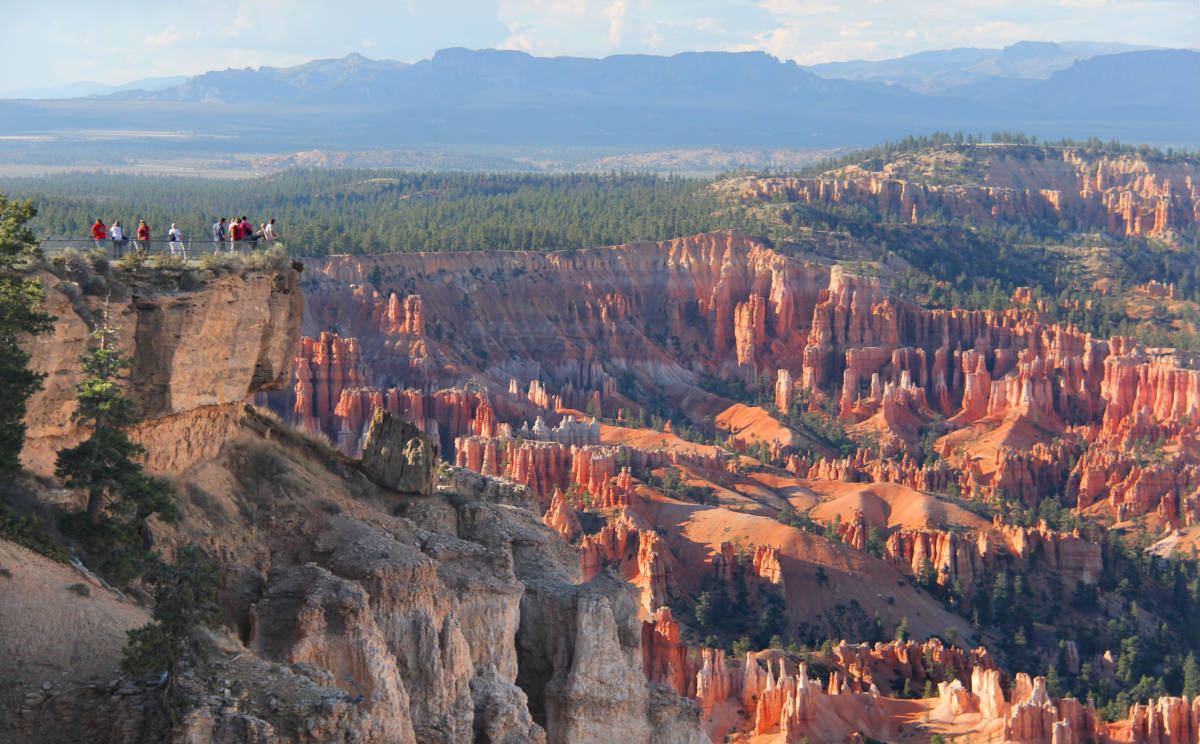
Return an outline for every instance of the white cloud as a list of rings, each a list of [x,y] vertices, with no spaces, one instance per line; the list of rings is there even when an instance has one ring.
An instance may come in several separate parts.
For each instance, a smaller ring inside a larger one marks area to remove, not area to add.
[[[150,34],[144,37],[144,41],[147,46],[156,47],[168,47],[175,46],[184,35],[173,27],[170,27],[160,32]]]
[[[788,16],[798,16],[831,15],[838,14],[842,7],[837,4],[830,3],[812,2],[808,0],[762,0],[757,4],[765,10],[775,15]]]
[[[845,0],[834,5],[824,0],[757,0],[756,6],[771,17],[768,26],[752,34],[752,39],[774,55],[804,63],[861,58],[880,59],[931,49],[944,49],[957,46],[1000,47],[1024,40],[1079,40],[1110,41],[1159,46],[1196,46],[1200,41],[1200,14],[1194,4],[1168,0],[961,0],[954,3],[935,3],[912,0]]]
[[[510,33],[508,37],[498,44],[498,49],[521,51],[531,54],[535,52],[535,43],[532,36],[526,28],[512,23],[509,27]]]
[[[628,6],[625,0],[616,0],[604,10],[604,15],[609,19],[609,27],[608,38],[610,43],[615,47],[620,47],[628,13]]]

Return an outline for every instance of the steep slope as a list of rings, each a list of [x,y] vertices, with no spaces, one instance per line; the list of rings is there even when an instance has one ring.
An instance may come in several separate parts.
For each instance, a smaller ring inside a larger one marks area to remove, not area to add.
[[[117,338],[135,355],[130,388],[151,419],[135,433],[147,445],[149,468],[172,474],[182,515],[176,523],[146,525],[156,547],[169,559],[179,543],[197,544],[221,566],[220,600],[229,629],[217,638],[219,687],[205,692],[197,680],[186,681],[197,703],[179,736],[195,742],[331,741],[384,742],[591,742],[620,734],[634,741],[697,744],[705,740],[695,706],[644,677],[636,589],[608,573],[581,583],[580,556],[530,512],[526,489],[452,470],[437,491],[431,446],[413,428],[380,425],[363,461],[351,460],[240,403],[289,375],[300,321],[297,268],[287,264],[237,274],[108,271],[102,278],[121,300],[108,304],[109,316],[126,321]],[[147,611],[88,577],[0,540],[5,623],[4,702],[0,741],[137,741],[148,691],[142,680],[123,679],[116,670],[124,629],[144,623]],[[101,305],[71,280],[46,275],[53,297],[74,298],[55,304],[55,331],[31,346],[35,366],[71,381],[73,364],[88,342],[84,328]],[[47,389],[31,406],[33,444],[77,440],[61,390]],[[69,495],[29,485],[50,509],[76,509]],[[389,452],[425,451],[402,480]],[[71,643],[48,643],[47,633],[70,624]],[[55,715],[61,725],[45,726],[45,715]]]

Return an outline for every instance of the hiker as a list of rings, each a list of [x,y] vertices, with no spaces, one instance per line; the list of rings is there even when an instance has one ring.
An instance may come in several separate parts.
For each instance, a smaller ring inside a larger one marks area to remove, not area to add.
[[[107,228],[99,217],[92,226],[92,235],[96,248],[100,249],[104,249],[103,240],[105,239],[107,232]]]
[[[226,218],[222,217],[212,225],[212,239],[214,246],[214,253],[218,253],[227,237],[226,225]]]
[[[113,245],[113,258],[116,259],[123,257],[125,248],[125,236],[119,220],[115,220],[110,229],[110,235]]]
[[[136,232],[137,252],[141,258],[145,258],[148,251],[151,232],[150,228],[144,219],[140,219]]]
[[[170,228],[167,234],[167,238],[170,243],[170,251],[173,256],[180,256],[186,258],[183,242],[183,237],[181,232],[177,227],[176,223],[172,223]]]
[[[277,240],[274,229],[275,218],[271,218],[263,227],[263,233],[265,241],[273,241]]]

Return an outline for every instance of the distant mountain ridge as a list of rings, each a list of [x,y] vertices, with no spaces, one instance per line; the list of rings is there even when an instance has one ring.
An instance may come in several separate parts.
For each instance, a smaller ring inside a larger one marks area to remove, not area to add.
[[[178,85],[189,79],[185,76],[167,76],[161,77],[143,78],[119,85],[110,85],[93,81],[80,81],[57,86],[19,89],[13,92],[6,97],[17,99],[57,99],[107,95],[118,92],[135,90],[152,91]]]
[[[363,100],[374,101],[387,94],[390,89],[401,81],[408,64],[391,60],[372,60],[355,52],[342,58],[320,59],[289,68],[265,67],[211,71],[185,80],[176,85],[152,91],[131,90],[115,96],[130,100],[189,101],[297,103],[305,97],[320,97],[319,103],[350,103]]]
[[[1064,69],[1056,71],[1043,80],[1023,79],[995,79],[949,88],[946,94],[982,102],[997,100],[1021,100],[1029,108],[1054,109],[1084,106],[1091,110],[1145,109],[1157,112],[1200,112],[1198,104],[1200,89],[1200,52],[1164,49],[1102,55],[1079,61]]]
[[[939,95],[917,92],[897,83],[823,77],[806,68],[759,52],[691,52],[671,56],[617,55],[604,58],[536,57],[518,51],[447,49],[415,64],[372,60],[357,54],[284,68],[230,69],[206,73],[156,91],[126,91],[105,97],[59,101],[0,101],[0,129],[15,135],[82,131],[168,131],[223,152],[291,152],[314,149],[425,148],[457,145],[684,148],[718,146],[808,149],[871,144],[911,133],[1023,131],[1046,138],[1095,136],[1174,146],[1200,145],[1200,97],[1188,94],[1200,79],[1200,53],[1187,50],[1126,51],[1080,59],[1040,76],[1027,76],[1063,62],[1061,45],[1031,43],[1011,46],[989,57],[976,50],[948,50],[939,58],[924,58],[925,72],[964,68],[1019,73],[1028,77],[985,76],[952,85],[943,79]]]
[[[143,79],[116,86],[93,82],[78,82],[56,87],[17,91],[11,98],[65,98],[115,94],[130,99],[243,102],[248,95],[284,96],[303,95],[326,95],[325,103],[347,103],[376,100],[393,88],[404,88],[409,78],[405,71],[415,67],[416,76],[429,75],[428,68],[471,67],[470,57],[484,55],[487,64],[497,63],[497,70],[482,70],[483,74],[494,81],[513,75],[526,75],[535,72],[536,60],[551,60],[576,79],[566,85],[583,83],[602,67],[606,75],[617,72],[613,80],[624,82],[619,70],[632,68],[638,60],[669,60],[668,65],[688,65],[720,52],[689,52],[667,57],[648,55],[616,55],[600,59],[571,57],[535,58],[520,52],[486,49],[475,52],[457,47],[437,51],[431,59],[411,64],[393,60],[373,60],[355,52],[340,58],[318,59],[292,67],[228,68],[191,77],[181,76]],[[822,78],[893,84],[924,94],[942,94],[969,84],[996,79],[1042,79],[1077,62],[1099,56],[1153,48],[1113,42],[1042,42],[1022,41],[1003,48],[960,48],[928,51],[880,61],[853,60],[797,67],[793,62],[780,62],[762,52],[742,53],[810,72]]]
[[[1045,79],[1058,70],[1066,69],[1079,61],[1099,56],[1147,50],[1152,48],[1112,42],[1041,42],[1023,41],[999,49],[970,47],[930,51],[879,61],[859,60],[811,65],[807,69],[823,77],[896,84],[917,92],[937,95],[945,93],[952,88],[998,78],[1011,79]]]
[[[438,51],[432,58],[412,64],[371,60],[356,54],[338,59],[317,60],[292,68],[227,69],[190,78],[182,84],[156,91],[130,91],[117,97],[128,100],[299,103],[367,103],[395,101],[396,97],[420,97],[427,101],[456,101],[467,95],[510,101],[527,96],[578,96],[580,102],[601,98],[663,100],[667,97],[693,96],[698,98],[717,92],[741,97],[756,95],[767,85],[780,94],[805,92],[824,95],[913,97],[905,92],[891,92],[883,86],[822,78],[791,62],[783,62],[763,52],[686,52],[667,57],[651,55],[615,55],[600,59],[572,57],[535,57],[519,51],[451,48]]]

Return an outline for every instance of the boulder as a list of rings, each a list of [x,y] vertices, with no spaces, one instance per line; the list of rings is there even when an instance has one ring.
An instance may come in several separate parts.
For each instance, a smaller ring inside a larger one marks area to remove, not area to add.
[[[436,448],[415,426],[394,416],[384,409],[375,409],[362,454],[361,465],[363,472],[374,481],[392,490],[430,495],[434,491],[437,475]]]

